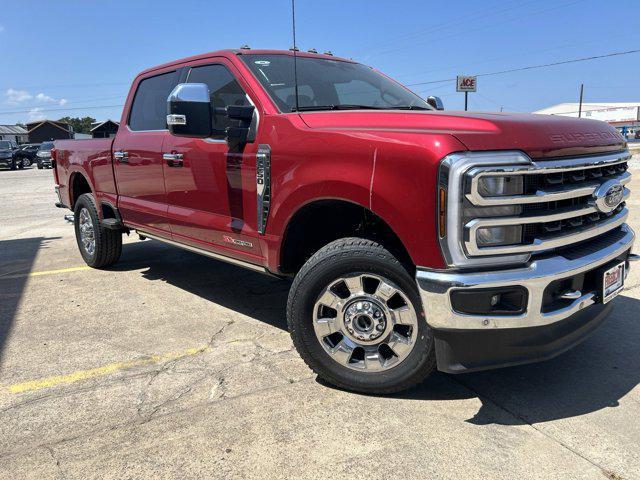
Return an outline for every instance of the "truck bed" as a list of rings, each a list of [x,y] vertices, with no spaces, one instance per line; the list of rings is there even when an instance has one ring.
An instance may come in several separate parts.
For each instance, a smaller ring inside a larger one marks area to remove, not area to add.
[[[54,142],[55,154],[55,172],[56,182],[59,186],[61,200],[63,204],[71,207],[70,190],[69,186],[73,186],[74,173],[82,173],[93,187],[96,198],[105,197],[111,197],[115,199],[117,193],[112,162],[112,153],[113,137],[103,139],[69,140],[58,140]]]

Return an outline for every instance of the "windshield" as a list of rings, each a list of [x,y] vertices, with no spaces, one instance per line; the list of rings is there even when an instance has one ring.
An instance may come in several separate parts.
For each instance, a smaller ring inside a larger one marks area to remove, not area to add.
[[[8,141],[0,141],[0,149],[11,149],[11,143]]]
[[[39,150],[51,150],[53,147],[53,142],[45,142],[40,145]]]
[[[297,57],[298,92],[299,111],[314,110],[362,108],[371,109],[416,109],[431,110],[432,108],[423,100],[397,83],[365,65],[330,59]],[[288,55],[269,54],[271,55],[243,54],[241,58],[267,91],[282,112],[296,111],[293,56]]]

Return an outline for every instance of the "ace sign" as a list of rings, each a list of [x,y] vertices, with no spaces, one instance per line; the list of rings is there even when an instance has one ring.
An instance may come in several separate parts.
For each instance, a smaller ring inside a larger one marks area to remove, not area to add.
[[[475,76],[457,76],[457,92],[476,92],[477,86],[477,80]]]

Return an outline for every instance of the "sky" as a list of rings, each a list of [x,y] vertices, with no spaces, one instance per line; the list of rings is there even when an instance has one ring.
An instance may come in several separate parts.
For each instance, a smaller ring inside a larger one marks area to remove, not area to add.
[[[23,0],[19,2],[3,2],[0,15],[0,125],[71,116],[92,116],[98,120],[119,119],[131,81],[139,71],[155,65],[195,54],[248,44],[252,47],[286,49],[291,46],[291,0],[246,0],[239,2],[208,0],[153,1],[139,0]],[[461,75],[479,74],[639,49],[640,16],[633,2],[615,2],[603,0],[502,0],[445,2],[425,0],[296,0],[297,42],[300,49],[314,48],[368,64],[405,84],[435,82]],[[581,83],[585,84],[584,102],[640,102],[640,53],[478,78],[478,92],[469,94],[469,110],[531,112],[560,102],[577,102]],[[455,92],[455,81],[410,86],[419,96],[440,95],[447,110],[463,109],[464,94]]]

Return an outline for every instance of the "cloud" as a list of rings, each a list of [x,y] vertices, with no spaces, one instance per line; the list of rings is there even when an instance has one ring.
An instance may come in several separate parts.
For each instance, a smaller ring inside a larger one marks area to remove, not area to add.
[[[50,103],[55,102],[55,99],[43,93],[38,93],[35,97],[36,100],[42,102]]]
[[[32,108],[28,113],[28,119],[31,123],[31,121],[36,121],[45,119],[45,116],[41,108],[37,107],[36,108]]]
[[[7,103],[12,104],[17,104],[21,102],[33,99],[33,97],[30,93],[25,90],[18,90],[10,88],[5,92]]]
[[[67,99],[57,99],[41,92],[34,96],[26,90],[21,90],[10,88],[5,93],[7,104],[16,105],[22,102],[30,100],[34,100],[39,103],[47,103],[51,104],[54,103],[63,106],[67,103]]]

